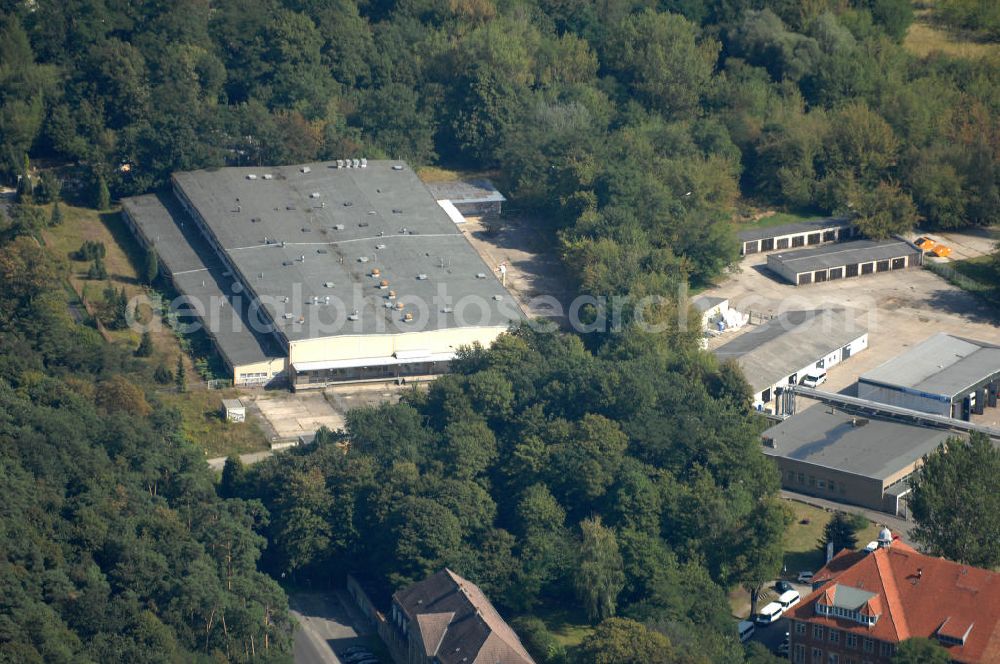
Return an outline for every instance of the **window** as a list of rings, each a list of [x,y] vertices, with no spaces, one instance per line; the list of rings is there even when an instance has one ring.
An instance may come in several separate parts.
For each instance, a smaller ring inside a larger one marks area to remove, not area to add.
[[[795,622],[795,633],[798,635],[805,635],[807,630],[805,623],[799,622]]]
[[[828,664],[839,664],[839,655],[835,653],[828,653]]]
[[[795,472],[793,471],[788,471],[787,475],[789,483],[793,482],[795,478]]]
[[[809,476],[809,486],[815,486],[816,484],[816,480],[814,476]]]
[[[858,639],[857,635],[851,633],[847,633],[845,637],[845,642],[847,647],[853,649],[857,648],[858,643]]]
[[[798,483],[800,484],[804,484],[805,482],[805,477],[803,473],[799,473],[798,476]]]
[[[833,629],[829,629],[829,641],[832,643],[840,643],[840,631]]]
[[[822,650],[816,648],[812,648],[812,660],[813,664],[823,664],[822,659],[823,654]]]
[[[880,642],[880,646],[879,651],[881,656],[886,657],[892,657],[894,649],[893,644],[886,642]]]
[[[823,627],[818,625],[813,625],[813,638],[817,640],[823,640]]]
[[[865,638],[863,642],[863,647],[864,651],[869,653],[874,652],[874,642],[870,638]]]
[[[793,661],[797,664],[804,664],[806,660],[805,651],[805,646],[801,644],[797,644],[794,646],[794,650]]]
[[[819,479],[817,483],[817,487],[821,489],[822,489],[826,488],[826,484],[824,480],[823,479]]]

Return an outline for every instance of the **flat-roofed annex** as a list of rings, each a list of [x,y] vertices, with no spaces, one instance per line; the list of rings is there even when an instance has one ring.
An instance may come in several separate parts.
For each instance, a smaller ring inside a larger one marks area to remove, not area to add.
[[[194,209],[246,286],[251,289],[286,340],[293,341],[337,335],[390,334],[463,327],[503,327],[523,317],[495,275],[443,211],[424,184],[404,162],[367,161],[367,168],[338,168],[336,161],[280,167],[245,167],[177,173],[173,177],[175,192]]]

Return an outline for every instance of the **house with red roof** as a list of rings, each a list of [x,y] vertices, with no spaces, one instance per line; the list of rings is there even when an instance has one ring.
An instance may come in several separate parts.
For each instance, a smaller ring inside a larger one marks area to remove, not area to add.
[[[888,529],[883,529],[876,550],[842,551],[814,576],[813,592],[789,612],[790,658],[795,664],[890,664],[897,645],[908,638],[921,637],[934,640],[948,651],[953,661],[964,664],[983,663],[1000,663],[1000,574],[919,553],[899,540],[894,540]]]

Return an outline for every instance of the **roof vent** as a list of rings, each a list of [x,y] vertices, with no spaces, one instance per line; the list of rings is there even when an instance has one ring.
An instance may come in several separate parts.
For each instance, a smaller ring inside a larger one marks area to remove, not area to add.
[[[360,160],[358,159],[353,159],[353,163],[352,164],[354,168],[359,168],[360,166]]]
[[[393,303],[391,301],[387,300],[384,304],[385,308],[390,309],[394,308],[393,307]]]
[[[416,278],[419,280],[427,280],[428,276],[429,275],[425,274],[421,273],[422,274],[418,274]]]
[[[375,248],[381,250],[386,248],[386,245],[384,244],[377,244]]]
[[[293,205],[289,205],[286,205],[286,210],[289,211],[293,211],[297,208]]]
[[[321,194],[318,192],[313,192],[310,194],[310,198],[315,199],[316,199],[320,198]]]
[[[324,285],[325,288],[333,288],[335,287],[335,283],[333,282],[325,282]]]
[[[368,164],[368,162],[367,158],[361,158],[360,161],[360,167],[363,168],[367,168]]]
[[[402,209],[396,208],[395,207],[392,211],[393,214],[402,214]]]
[[[247,174],[246,179],[249,180],[256,180],[257,178],[258,177],[254,174]]]
[[[396,291],[394,290],[389,290],[387,297],[391,300],[396,298]]]
[[[484,273],[477,273],[476,276],[477,279],[485,279],[487,275]]]
[[[389,281],[384,279],[380,282],[379,287],[381,289],[387,289],[389,285]]]
[[[317,254],[328,254],[328,251],[329,250],[320,248],[321,249],[317,249]]]
[[[337,159],[336,162],[336,169],[340,169],[344,167],[344,161],[341,159]]]
[[[306,174],[311,172],[311,168],[307,166],[305,166],[300,169],[300,173]]]
[[[347,319],[351,321],[355,321],[359,320],[359,313],[356,309],[352,313],[347,316]]]
[[[283,261],[282,264],[284,266],[292,266],[294,263],[291,261]]]
[[[301,227],[301,232],[306,233],[311,233],[312,231],[312,229],[304,227],[302,229]]]
[[[405,305],[401,302],[397,302],[395,305],[395,306],[397,310],[401,310],[403,309]]]
[[[400,164],[396,164],[392,166],[392,170],[397,171],[401,171],[405,168]]]
[[[376,267],[371,270],[371,276],[377,278],[381,273],[380,269]]]
[[[344,207],[351,207],[353,206],[353,202],[351,201],[345,201],[343,204]]]
[[[503,298],[503,296],[499,294],[497,294],[493,296],[493,299],[496,301],[501,301]]]
[[[293,318],[293,314],[291,313],[287,313],[283,314],[283,316],[284,319],[289,320]]]
[[[455,308],[446,306],[441,309],[442,313],[453,313]]]
[[[338,231],[346,229],[344,224],[337,224],[333,226],[334,231],[335,230],[339,230]]]
[[[868,424],[869,420],[865,418],[854,417],[852,420],[852,426],[857,427],[862,427]]]
[[[403,319],[406,322],[412,322],[414,317],[412,313],[408,313],[404,314]]]
[[[257,223],[261,221],[262,220],[258,217],[253,217],[255,218],[251,218],[251,223]]]
[[[360,228],[365,228],[369,226],[369,223],[367,222],[362,222],[358,224],[359,229]]]
[[[362,263],[366,263],[369,261],[369,257],[365,256],[362,256],[358,258],[358,262]]]
[[[269,173],[265,173],[267,174],[263,174],[262,177],[265,180],[271,180],[273,179],[273,175]]]

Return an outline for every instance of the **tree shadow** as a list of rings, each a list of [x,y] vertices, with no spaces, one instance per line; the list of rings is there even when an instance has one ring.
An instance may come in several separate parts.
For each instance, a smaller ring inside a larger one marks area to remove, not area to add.
[[[123,220],[121,212],[99,212],[99,219],[111,235],[116,243],[121,249],[137,274],[142,274],[145,262],[145,253]],[[140,285],[139,279],[119,275],[111,276],[111,280],[124,284]]]

